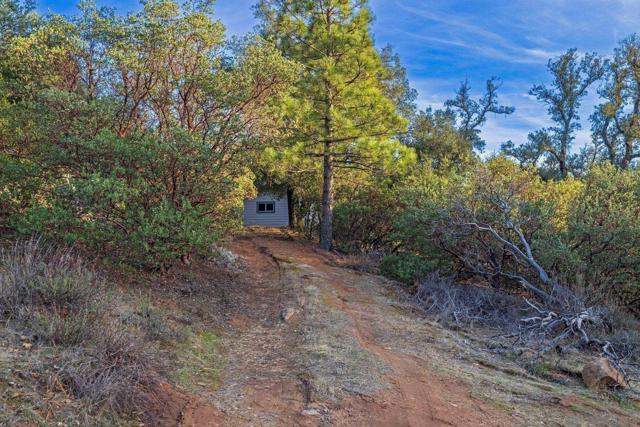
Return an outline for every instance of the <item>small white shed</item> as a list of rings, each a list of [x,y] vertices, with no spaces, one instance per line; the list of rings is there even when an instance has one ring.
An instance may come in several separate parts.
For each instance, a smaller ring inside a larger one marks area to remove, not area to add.
[[[287,195],[280,196],[269,193],[264,193],[253,199],[244,200],[244,206],[243,221],[245,226],[282,227],[289,227],[289,207]]]

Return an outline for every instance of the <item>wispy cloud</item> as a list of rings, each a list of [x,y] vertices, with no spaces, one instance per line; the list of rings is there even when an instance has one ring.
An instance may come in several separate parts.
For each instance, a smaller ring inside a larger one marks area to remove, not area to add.
[[[437,45],[453,46],[466,51],[471,54],[502,61],[525,64],[530,63],[539,63],[553,56],[557,56],[560,52],[556,50],[550,50],[535,44],[532,39],[529,46],[521,45],[500,34],[473,23],[458,14],[453,14],[437,12],[409,5],[404,2],[396,2],[397,6],[404,11],[420,18],[431,25],[426,26],[422,32],[415,32],[403,31],[404,36],[412,38]],[[432,35],[434,32],[437,36]]]
[[[503,79],[504,85],[499,92],[502,104],[516,106],[516,112],[510,116],[490,117],[482,132],[490,150],[498,148],[500,143],[510,139],[517,143],[525,142],[529,132],[552,125],[545,106],[527,93],[534,84],[549,83],[550,76],[546,69],[547,61],[576,46],[581,52],[597,52],[606,57],[611,55],[616,44],[623,38],[636,31],[640,32],[640,0],[523,0],[499,2],[488,0],[461,1],[447,0],[372,0],[383,22],[376,27],[386,39],[399,46],[400,56],[410,58],[408,65],[409,75],[419,92],[419,103],[422,108],[428,105],[438,106],[451,97],[459,80],[469,79],[477,97],[481,96],[485,78],[496,76]],[[584,101],[580,113],[583,129],[576,134],[575,147],[580,147],[591,140],[588,118],[599,101],[595,86]],[[436,83],[448,79],[453,85]],[[412,68],[413,63],[419,64],[419,68]]]
[[[443,46],[452,46],[464,50],[469,54],[476,56],[508,62],[520,64],[536,64],[545,63],[549,58],[557,56],[562,52],[558,51],[550,51],[539,48],[529,48],[503,43],[497,46],[486,43],[484,44],[478,41],[466,40],[462,38],[445,38],[426,35],[403,31],[402,34],[406,37],[433,44]]]

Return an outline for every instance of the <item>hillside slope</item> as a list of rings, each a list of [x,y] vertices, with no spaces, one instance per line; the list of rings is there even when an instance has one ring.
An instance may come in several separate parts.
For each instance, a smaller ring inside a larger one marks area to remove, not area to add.
[[[41,334],[59,330],[8,320],[0,330],[0,426],[25,426],[291,427],[571,426],[640,426],[640,406],[630,393],[610,393],[599,395],[586,389],[579,378],[583,359],[568,360],[554,354],[529,366],[514,355],[509,346],[488,338],[492,331],[448,329],[417,312],[409,296],[394,282],[347,267],[357,261],[318,250],[314,244],[278,231],[250,231],[231,237],[218,256],[179,266],[162,275],[105,266],[93,271],[69,262],[70,252],[32,262],[38,242],[16,245],[21,251],[4,253],[3,276],[40,283],[55,269],[66,265],[61,275],[52,275],[53,283],[75,283],[71,296],[81,296],[69,310],[83,302],[103,307],[93,322],[65,309],[57,318],[41,305],[22,306],[23,312],[41,316],[48,313],[55,325],[81,325],[82,336],[72,342],[54,341]],[[23,275],[18,268],[44,265],[45,276]],[[99,283],[108,284],[108,299]]]
[[[635,404],[624,406],[592,394],[576,382],[563,384],[533,376],[507,360],[497,359],[483,348],[482,343],[463,333],[446,330],[415,314],[394,285],[382,278],[341,267],[341,258],[316,250],[312,245],[279,233],[248,233],[233,239],[229,248],[243,260],[244,266],[230,298],[234,302],[226,315],[229,329],[222,337],[218,351],[224,361],[219,384],[209,390],[202,390],[202,396],[219,410],[219,418],[198,419],[188,407],[178,426],[211,426],[448,426],[638,426],[640,421]]]

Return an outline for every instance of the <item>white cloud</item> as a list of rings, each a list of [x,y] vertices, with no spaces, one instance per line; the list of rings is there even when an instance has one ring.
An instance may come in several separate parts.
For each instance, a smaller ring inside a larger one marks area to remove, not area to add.
[[[510,38],[505,37],[495,31],[491,31],[479,25],[471,23],[460,14],[437,13],[429,10],[408,5],[404,2],[396,2],[397,6],[404,11],[434,24],[438,28],[426,27],[424,32],[419,33],[406,31],[402,32],[405,36],[439,45],[454,46],[483,57],[509,62],[526,64],[531,63],[539,63],[559,54],[559,50],[550,50],[536,44],[527,47],[517,43]],[[532,39],[529,43],[535,43]],[[430,35],[434,33],[438,36]]]

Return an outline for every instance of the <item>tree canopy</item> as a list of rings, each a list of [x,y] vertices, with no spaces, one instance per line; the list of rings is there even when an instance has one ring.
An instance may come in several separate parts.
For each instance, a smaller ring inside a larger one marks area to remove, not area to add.
[[[255,33],[229,40],[209,1],[147,0],[138,12],[125,15],[83,0],[74,16],[38,15],[31,1],[0,0],[0,227],[18,235],[40,234],[73,243],[132,266],[164,271],[179,260],[209,253],[216,238],[241,226],[242,203],[262,189],[289,196],[294,228],[319,241],[322,249],[379,254],[381,271],[407,283],[446,268],[462,278],[479,278],[494,287],[511,291],[519,280],[528,283],[525,293],[562,283],[561,288],[595,289],[600,297],[638,310],[638,165],[640,154],[639,44],[637,35],[624,39],[609,59],[571,49],[547,63],[551,83],[533,86],[529,94],[546,107],[552,126],[532,131],[526,141],[504,142],[500,154],[489,152],[483,131],[489,120],[502,120],[516,111],[500,102],[501,79],[490,77],[479,96],[466,80],[439,108],[421,105],[400,57],[391,46],[375,46],[371,29],[373,18],[369,3],[363,0],[262,0],[254,7],[260,24]],[[576,133],[584,125],[578,113],[589,90],[601,98],[590,120],[593,140],[587,146],[576,147]]]
[[[386,158],[401,155],[401,147],[392,140],[407,125],[395,107],[407,100],[403,92],[404,76],[400,75],[400,88],[389,83],[399,78],[397,63],[387,51],[385,61],[375,47],[369,31],[371,16],[366,1],[333,0],[325,2],[266,0],[258,3],[257,10],[262,22],[261,32],[268,40],[272,40],[287,58],[294,60],[302,65],[292,93],[285,107],[285,126],[291,148],[303,155],[323,159],[322,221],[320,235],[321,248],[330,249],[333,239],[333,220],[335,168],[371,168]]]

